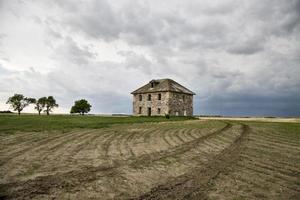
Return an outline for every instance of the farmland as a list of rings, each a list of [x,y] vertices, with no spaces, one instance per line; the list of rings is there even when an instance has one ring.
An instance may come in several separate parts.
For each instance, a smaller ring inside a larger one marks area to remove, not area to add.
[[[180,118],[172,118],[168,120],[164,118],[104,117],[82,116],[28,116],[0,115],[0,199],[300,199],[300,123],[288,123],[252,121],[213,120]]]

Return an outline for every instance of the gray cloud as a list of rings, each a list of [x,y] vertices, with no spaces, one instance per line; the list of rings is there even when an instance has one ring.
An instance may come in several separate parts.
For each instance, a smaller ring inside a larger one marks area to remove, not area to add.
[[[260,116],[299,116],[300,108],[300,95],[295,96],[290,94],[275,95],[273,96],[257,94],[249,94],[245,92],[236,94],[232,93],[228,93],[225,95],[215,95],[208,98],[202,101],[202,110],[197,111],[204,114],[227,115],[245,116],[249,115]]]
[[[137,69],[141,69],[139,70],[147,74],[152,74],[151,64],[152,64],[150,60],[145,57],[146,56],[136,54],[135,52],[129,51],[122,51],[118,52],[118,54],[124,57],[126,61],[125,63],[124,61],[124,66],[130,69],[130,68]]]
[[[81,2],[75,4],[71,1],[63,1],[65,2],[57,1],[56,2],[61,9],[62,7],[62,12],[66,11],[67,12],[65,16],[62,20],[63,25],[69,27],[75,31],[80,31],[85,34],[91,37],[96,38],[100,38],[105,40],[109,40],[117,38],[121,30],[121,22],[118,17],[118,13],[114,12],[108,2],[103,0],[98,1],[90,1],[89,3]]]
[[[67,110],[76,98],[88,98],[93,104],[93,112],[131,112],[131,99],[130,92],[153,78],[172,78],[195,91],[195,108],[197,114],[254,115],[299,115],[300,73],[300,47],[299,43],[300,35],[300,1],[294,0],[287,2],[282,0],[246,1],[227,0],[223,1],[196,1],[192,2],[172,1],[122,1],[92,0],[75,2],[70,0],[45,2],[29,1],[18,7],[18,3],[12,4],[14,12],[19,16],[19,24],[28,23],[27,19],[31,18],[30,25],[44,29],[42,35],[45,47],[50,49],[46,57],[53,61],[53,68],[45,72],[41,72],[38,65],[26,70],[17,70],[6,72],[10,65],[8,59],[0,70],[0,85],[2,99],[14,92],[21,92],[34,96],[51,94],[57,97],[61,105]],[[9,48],[15,32],[7,26],[3,32],[7,37],[2,45]],[[15,51],[3,52],[13,61],[18,58],[10,53]],[[21,11],[27,8],[28,16]],[[41,59],[37,55],[29,59]],[[15,37],[25,37],[20,33]],[[29,9],[34,5],[35,9]],[[7,20],[11,20],[6,14]],[[8,7],[8,3],[3,4]]]
[[[4,37],[5,39],[6,34],[2,33],[0,33],[0,42]]]
[[[264,42],[265,44],[264,38],[248,38],[243,41],[239,41],[230,46],[229,47],[228,52],[235,54],[241,54],[250,55],[256,53],[257,53],[264,50]]]
[[[63,39],[63,43],[54,48],[54,52],[55,52],[53,56],[56,60],[60,61],[60,62],[65,60],[79,65],[86,65],[89,61],[89,59],[93,59],[96,55],[96,53],[91,52],[90,48],[87,46],[79,47],[79,45],[70,37],[68,37]]]

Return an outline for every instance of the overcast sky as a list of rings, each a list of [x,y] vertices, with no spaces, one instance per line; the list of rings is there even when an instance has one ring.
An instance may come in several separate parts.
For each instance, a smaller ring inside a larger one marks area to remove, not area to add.
[[[300,0],[201,0],[197,1],[167,0],[80,0],[52,0],[47,1],[33,0],[0,0],[0,110],[7,110],[9,106],[5,104],[7,98],[15,93],[21,93],[26,96],[37,97],[53,95],[60,106],[55,112],[68,112],[75,99],[85,98],[92,103],[92,113],[132,113],[132,97],[129,93],[153,79],[162,78],[171,78],[198,94],[194,98],[194,114],[247,115],[268,115],[300,116]],[[29,108],[24,110],[29,112],[33,110]]]

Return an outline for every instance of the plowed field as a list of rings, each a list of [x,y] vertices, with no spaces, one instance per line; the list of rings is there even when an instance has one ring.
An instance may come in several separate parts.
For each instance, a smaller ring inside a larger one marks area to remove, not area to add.
[[[171,199],[289,199],[300,199],[300,123],[275,123],[203,120],[185,121],[131,124],[118,124],[96,129],[72,129],[67,131],[51,130],[38,132],[20,131],[13,134],[0,134],[0,199]]]

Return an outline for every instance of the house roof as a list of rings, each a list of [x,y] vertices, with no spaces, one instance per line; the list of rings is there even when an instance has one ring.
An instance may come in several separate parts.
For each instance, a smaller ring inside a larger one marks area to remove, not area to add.
[[[183,86],[171,79],[154,79],[150,81],[150,82],[136,90],[130,93],[133,94],[151,93],[154,92],[173,92],[182,93],[186,94],[195,95],[195,93]],[[151,87],[151,84],[153,84],[153,87]]]

